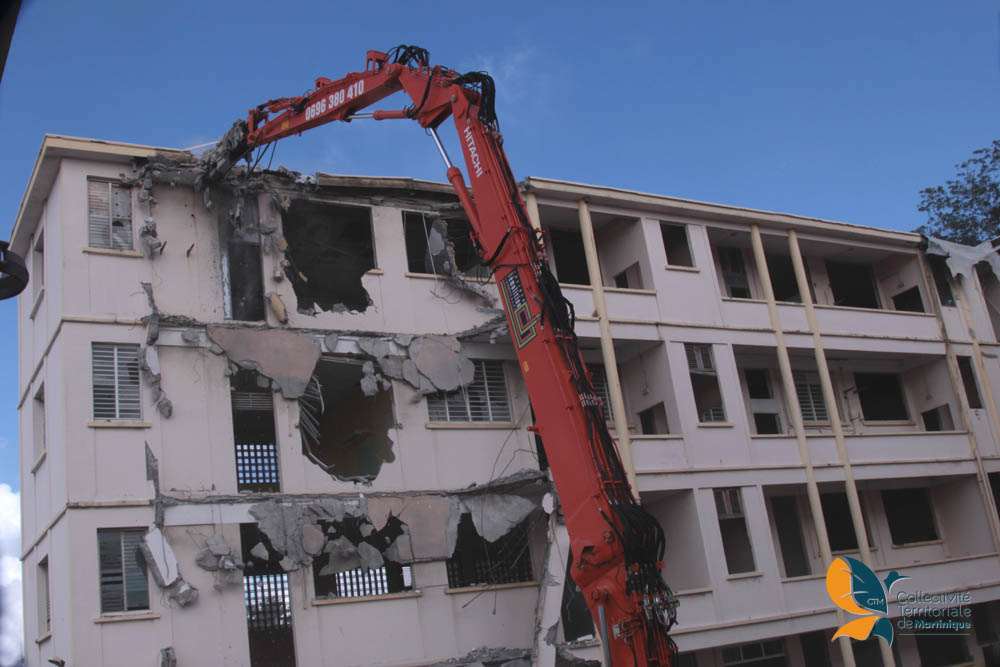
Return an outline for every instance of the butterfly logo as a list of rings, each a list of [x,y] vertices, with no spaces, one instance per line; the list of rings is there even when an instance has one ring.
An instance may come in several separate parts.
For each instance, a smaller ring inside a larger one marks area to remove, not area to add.
[[[872,635],[883,637],[891,645],[894,636],[892,623],[888,618],[888,594],[893,584],[900,580],[910,578],[891,571],[882,582],[869,567],[856,559],[845,556],[835,558],[829,566],[826,576],[826,587],[831,600],[843,610],[862,617],[848,622],[838,629],[833,638],[847,636],[859,640],[866,640]]]

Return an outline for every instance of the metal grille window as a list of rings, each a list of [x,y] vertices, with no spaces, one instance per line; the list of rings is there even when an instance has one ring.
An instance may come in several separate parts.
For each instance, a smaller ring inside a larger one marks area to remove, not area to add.
[[[270,392],[246,391],[244,385],[256,386],[256,375],[244,372],[233,377],[231,396],[238,491],[269,492],[281,491],[274,424],[273,398]]]
[[[475,360],[475,373],[472,383],[451,392],[441,392],[427,396],[428,413],[431,422],[510,422],[512,418],[503,365],[502,361]]]
[[[333,585],[325,591],[326,597],[337,598],[350,598],[383,595],[403,592],[413,590],[412,574],[411,565],[402,565],[387,561],[385,566],[375,569],[358,568],[353,570],[333,574]],[[321,594],[317,582],[317,595]]]
[[[139,547],[147,531],[144,527],[137,529],[98,529],[101,611],[103,613],[149,609],[148,587],[145,566]]]
[[[94,420],[137,420],[141,418],[141,409],[139,375],[138,346],[134,345],[106,343],[92,343],[93,410]]]
[[[455,551],[447,561],[448,585],[452,588],[470,587],[532,581],[533,577],[529,546],[528,519],[495,541],[488,542],[477,533],[470,513],[464,513],[459,522]]]
[[[290,601],[288,575],[283,574],[244,574],[243,582],[248,628],[252,632],[263,632],[290,628],[292,623],[291,605]]]
[[[88,180],[88,243],[90,247],[120,250],[133,250],[131,190],[121,184],[98,180]]]
[[[817,373],[794,373],[794,380],[803,422],[823,422],[830,421],[824,399],[821,385]]]

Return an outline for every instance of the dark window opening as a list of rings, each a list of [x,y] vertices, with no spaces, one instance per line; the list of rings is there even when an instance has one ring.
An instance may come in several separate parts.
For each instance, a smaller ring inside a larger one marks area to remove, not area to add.
[[[714,493],[725,556],[729,574],[735,574],[754,571],[755,567],[754,558],[743,508],[740,488],[735,487],[720,489],[715,489]]]
[[[833,293],[835,305],[875,309],[881,308],[870,266],[865,264],[846,263],[827,260],[825,261],[830,287]]]
[[[147,531],[145,527],[136,529],[101,529],[97,531],[99,554],[101,613],[119,612],[149,609],[148,585],[145,561],[140,552],[140,546]]]
[[[717,251],[722,272],[726,295],[732,298],[751,298],[752,296],[749,285],[749,281],[744,262],[742,248],[718,247]]]
[[[989,473],[988,476],[996,508],[997,508],[998,516],[1000,516],[1000,472],[995,473]]]
[[[975,267],[980,284],[985,305],[989,316],[995,339],[1000,340],[1000,282],[995,274],[992,266],[986,262],[978,262]]]
[[[238,201],[233,196],[223,193],[218,193],[219,224],[220,240],[222,244],[223,277],[226,303],[225,314],[228,319],[244,321],[265,321],[264,289],[259,226],[259,211],[255,196]],[[239,218],[234,220],[231,216],[233,211],[239,211]]]
[[[450,219],[446,221],[431,215],[413,212],[403,212],[404,233],[407,256],[407,266],[409,272],[448,275],[453,273],[452,268],[465,275],[485,276],[488,274],[472,242],[470,222],[463,219]],[[454,267],[444,265],[451,261],[450,257],[454,257]],[[446,244],[450,244],[452,255],[447,254]],[[429,244],[434,253],[428,252]]]
[[[566,569],[561,606],[561,620],[566,642],[575,641],[582,638],[591,638],[595,636],[595,626],[584,596],[571,575],[572,569],[572,553],[569,553]]]
[[[926,312],[923,303],[919,288],[916,285],[904,291],[899,293],[892,297],[893,305],[895,310],[922,313]]]
[[[362,283],[362,276],[376,266],[370,208],[329,204],[294,199],[288,209],[282,213],[283,227],[287,243],[286,258],[290,261],[286,271],[298,301],[298,309],[302,312],[313,313],[314,309],[364,311],[372,302]]]
[[[938,535],[928,488],[910,488],[904,489],[883,490],[881,494],[893,545],[899,545],[938,540]]]
[[[871,637],[863,641],[852,641],[851,643],[856,665],[859,667],[863,666],[868,667],[884,667],[878,637]],[[901,664],[897,660],[897,665]]]
[[[663,403],[658,403],[638,413],[641,433],[645,435],[660,434],[667,434],[670,432],[665,407]]]
[[[951,286],[951,274],[946,262],[946,258],[936,255],[927,255],[927,259],[930,266],[938,296],[942,306],[955,306],[955,301]]]
[[[951,431],[955,428],[949,405],[944,404],[935,408],[922,412],[922,420],[926,431]]]
[[[821,506],[827,529],[827,533],[832,551],[856,551],[859,547],[847,497],[846,492],[821,493]],[[870,542],[870,532],[865,519],[865,530]],[[862,516],[866,515],[862,506]]]
[[[579,231],[572,230],[550,229],[548,233],[556,267],[556,273],[559,282],[565,284],[590,285],[590,279],[582,236]]]
[[[261,389],[257,374],[251,371],[242,370],[231,378],[231,397],[238,491],[267,492],[279,492],[280,486],[275,431],[273,397],[270,391]]]
[[[615,287],[625,289],[641,289],[643,287],[640,268],[638,263],[634,263],[624,270],[614,276]]]
[[[811,574],[807,555],[805,550],[801,524],[798,514],[796,496],[779,496],[771,498],[771,506],[773,514],[786,577],[794,577],[805,576]]]
[[[744,372],[756,434],[760,435],[781,433],[781,423],[779,418],[777,401],[771,388],[770,382],[769,371],[765,369],[745,369]]]
[[[721,390],[715,368],[711,345],[685,343],[685,349],[689,367],[689,373],[692,385],[699,422],[725,422],[726,418],[722,399]]]
[[[777,639],[721,648],[723,664],[727,667],[734,665],[745,665],[755,667],[786,667],[788,662],[783,640]]]
[[[324,552],[315,557],[312,566],[316,597],[337,599],[394,594],[413,590],[412,570],[410,565],[391,560],[387,556],[393,543],[404,534],[404,524],[396,517],[390,514],[383,529],[375,530],[367,518],[348,517],[338,522],[320,522],[320,527],[327,535],[328,541]],[[361,543],[366,543],[383,554],[383,564],[377,567],[364,567],[360,562],[360,556],[354,556],[353,552]],[[339,558],[332,558],[335,552]]]
[[[363,368],[361,364],[321,358],[306,393],[299,401],[303,454],[330,475],[340,480],[368,482],[377,476],[383,464],[395,461],[389,431],[395,425],[391,390],[381,390],[368,397],[362,389]]]
[[[832,667],[829,648],[831,641],[827,637],[827,633],[823,631],[813,631],[815,632],[804,633],[799,635],[800,644],[802,649],[804,660],[804,664],[810,667]]]
[[[915,626],[918,620],[923,620],[930,628],[923,627],[915,629],[915,636],[921,667],[946,667],[952,665],[967,664],[972,661],[966,642],[966,635],[952,630],[944,630],[932,628],[935,620],[941,622],[939,618],[925,618],[915,617],[914,622]]]
[[[529,542],[529,518],[495,541],[488,542],[477,533],[471,515],[467,511],[460,518],[455,549],[453,554],[447,561],[448,584],[450,588],[459,588],[533,581]]]
[[[959,356],[957,360],[966,395],[970,409],[981,409],[983,406],[979,391],[975,373],[972,367],[971,357]]]
[[[854,377],[863,417],[866,421],[882,421],[909,420],[909,414],[899,375],[888,373],[859,373],[855,372]]]
[[[790,256],[773,254],[768,253],[765,257],[773,293],[776,301],[801,303],[802,299],[800,294],[792,260]]]
[[[676,266],[693,267],[693,261],[687,234],[686,226],[665,223],[661,223],[660,228],[668,265]]]
[[[290,597],[288,575],[279,564],[282,556],[274,551],[265,535],[258,528],[256,523],[240,524],[242,558],[244,563],[243,586],[248,632],[250,667],[295,667],[294,639],[292,625],[292,606]],[[261,556],[262,552],[266,552],[266,557]]]

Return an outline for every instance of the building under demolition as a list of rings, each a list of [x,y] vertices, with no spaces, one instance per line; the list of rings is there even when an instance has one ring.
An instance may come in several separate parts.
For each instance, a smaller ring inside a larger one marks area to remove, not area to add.
[[[31,282],[19,299],[19,392],[26,657],[28,665],[568,665],[600,660],[600,647],[584,602],[567,575],[572,565],[555,495],[495,288],[468,238],[468,224],[450,185],[413,180],[237,170],[210,182],[203,164],[185,152],[47,135],[16,221],[10,247],[30,260]],[[531,177],[522,184],[531,218],[546,240],[552,267],[577,315],[577,333],[610,421],[642,500],[667,532],[664,575],[681,600],[675,632],[683,667],[878,664],[931,666],[1000,661],[1000,409],[993,387],[1000,389],[1000,260],[991,246],[970,249],[899,232]],[[909,578],[893,587],[888,616],[900,621],[892,647],[830,638],[851,617],[837,610],[824,587],[827,565],[836,556],[856,558],[883,579],[891,570]],[[945,617],[967,624],[946,634],[929,622]]]

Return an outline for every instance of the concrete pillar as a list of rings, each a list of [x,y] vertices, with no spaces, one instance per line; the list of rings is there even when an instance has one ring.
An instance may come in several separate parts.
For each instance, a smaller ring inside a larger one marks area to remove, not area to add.
[[[788,236],[789,248],[795,272],[797,284],[802,302],[805,307],[808,327],[811,333],[817,367],[824,398],[829,415],[839,459],[844,474],[846,495],[862,562],[870,568],[874,567],[871,557],[870,546],[861,509],[859,496],[843,433],[839,411],[813,303],[812,296],[795,230],[789,230]],[[879,643],[885,667],[895,667],[895,660],[888,643],[880,638]]]
[[[597,253],[596,243],[587,199],[581,199],[578,203],[579,218],[595,310],[599,325],[601,347],[616,434],[616,440],[623,465],[634,496],[638,499],[639,494],[634,466],[631,453],[627,416],[622,395],[615,353],[606,306],[605,296]]]
[[[785,403],[795,432],[800,457],[806,473],[808,501],[823,563],[827,565],[833,560],[825,519],[822,511],[821,500],[809,451],[788,352],[777,308],[758,225],[754,223],[751,227],[751,239],[756,268],[765,294],[771,326],[774,332]],[[842,637],[837,641],[845,667],[856,667],[850,638]],[[845,621],[845,613],[838,607],[837,612],[838,622],[841,626]]]

